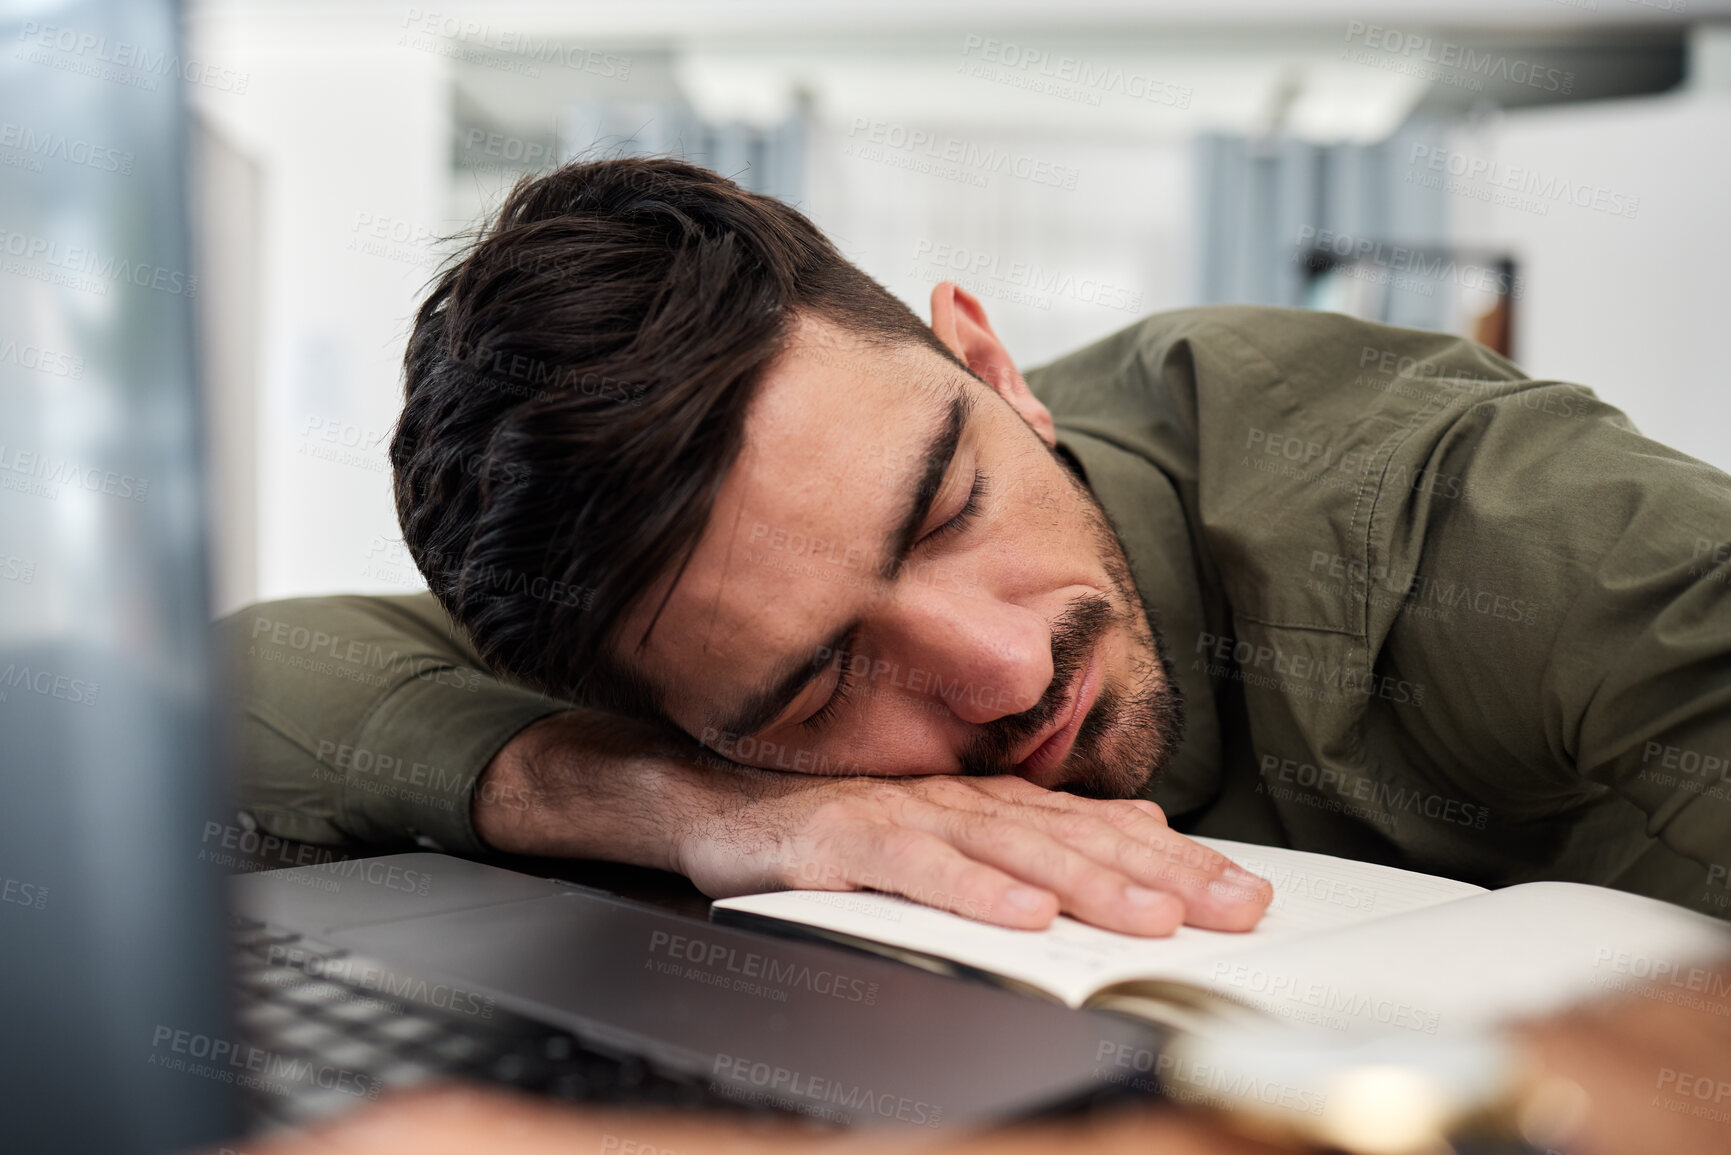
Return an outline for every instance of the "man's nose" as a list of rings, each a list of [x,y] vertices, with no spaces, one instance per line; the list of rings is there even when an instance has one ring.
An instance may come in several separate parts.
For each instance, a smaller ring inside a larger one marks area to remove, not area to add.
[[[1044,617],[1030,608],[976,594],[934,589],[910,591],[898,600],[898,623],[911,664],[932,672],[928,693],[940,698],[960,719],[978,725],[1025,711],[1038,704],[1049,688],[1053,674],[1050,625]]]

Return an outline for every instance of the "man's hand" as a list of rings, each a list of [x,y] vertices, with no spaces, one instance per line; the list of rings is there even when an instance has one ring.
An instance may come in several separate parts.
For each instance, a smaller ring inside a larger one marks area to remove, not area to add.
[[[1229,931],[1253,927],[1273,895],[1267,883],[1233,866],[1225,857],[1168,829],[1159,807],[1147,801],[1095,801],[1046,790],[1017,777],[807,778],[755,795],[742,794],[689,828],[680,842],[680,869],[711,897],[782,888],[881,890],[991,923],[1020,928],[1044,928],[1060,910],[1098,926],[1134,934],[1166,935],[1183,923]]]
[[[913,1155],[1041,1155],[1057,1149],[1085,1150],[1094,1155],[1274,1155],[1281,1150],[1222,1131],[1207,1121],[1160,1108],[940,1136],[912,1136],[868,1128],[844,1133],[817,1131],[784,1118],[721,1116],[666,1111],[583,1109],[479,1087],[447,1086],[399,1094],[304,1131],[284,1132],[238,1144],[250,1155],[559,1155],[598,1152],[602,1155]]]
[[[993,924],[1030,929],[1045,927],[1059,911],[1105,928],[1141,935],[1168,935],[1182,923],[1226,931],[1254,927],[1273,896],[1270,884],[1168,828],[1158,806],[1142,800],[1097,801],[1045,790],[1017,777],[835,778],[693,763],[673,752],[647,736],[619,733],[620,749],[603,753],[591,714],[554,716],[526,729],[493,760],[478,786],[473,816],[478,835],[497,849],[532,854],[598,857],[679,871],[712,898],[780,888],[881,890]]]
[[[1692,970],[1686,988],[1657,978],[1636,985],[1617,997],[1584,1004],[1565,1013],[1525,1024],[1518,1032],[1541,1073],[1573,1082],[1576,1101],[1562,1103],[1548,1135],[1534,1137],[1540,1145],[1582,1152],[1663,1152],[1667,1155],[1718,1155],[1731,1150],[1731,959],[1721,959],[1716,967]]]

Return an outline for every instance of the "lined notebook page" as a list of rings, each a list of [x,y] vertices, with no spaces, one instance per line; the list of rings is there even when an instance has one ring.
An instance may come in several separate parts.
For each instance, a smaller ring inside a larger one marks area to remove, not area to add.
[[[1182,926],[1171,938],[1143,938],[1102,930],[1062,916],[1043,931],[1020,931],[988,925],[887,895],[867,892],[785,891],[720,900],[714,906],[790,921],[948,959],[1039,987],[1073,1006],[1080,1006],[1093,992],[1112,983],[1140,978],[1182,977],[1190,981],[1210,964],[1233,955],[1483,892],[1477,886],[1396,869],[1305,852],[1206,838],[1195,839],[1270,880],[1276,891],[1272,906],[1254,931],[1227,934]]]
[[[1441,1034],[1489,1026],[1520,1016],[1536,1015],[1628,986],[1650,986],[1666,999],[1683,1000],[1712,980],[1703,965],[1731,953],[1731,930],[1721,921],[1658,900],[1600,887],[1564,882],[1536,882],[1486,893],[1473,899],[1343,927],[1330,934],[1235,952],[1215,962],[1190,958],[1174,965],[1175,977],[1245,1000],[1287,1021],[1318,1028],[1340,1039],[1395,1032]]]

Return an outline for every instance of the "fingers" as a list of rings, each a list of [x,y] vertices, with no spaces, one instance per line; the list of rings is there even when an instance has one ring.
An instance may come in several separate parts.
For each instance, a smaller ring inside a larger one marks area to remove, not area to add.
[[[1108,870],[1098,881],[1083,867],[1079,884],[1098,889],[1120,876],[1137,886],[1172,896],[1183,904],[1182,922],[1208,929],[1243,932],[1255,926],[1274,897],[1270,883],[1236,866],[1227,857],[1168,829],[1158,805],[1140,800],[1092,800],[1041,789],[1018,778],[936,782],[928,793],[939,804],[993,817],[997,823],[983,829],[981,848],[988,847],[995,831],[1007,833],[1017,827],[1031,827]],[[1050,883],[1025,873],[1018,864],[992,851],[985,859],[1044,886]],[[1098,920],[1080,912],[1081,893],[1059,891],[1065,910],[1093,923]],[[1108,914],[1101,926],[1133,933],[1170,933],[1136,930]],[[1147,919],[1135,919],[1136,925],[1150,925]]]
[[[946,1129],[942,1136],[921,1138],[882,1129],[826,1134],[788,1119],[652,1111],[647,1108],[574,1107],[481,1087],[447,1085],[397,1094],[330,1121],[247,1141],[247,1150],[256,1155],[468,1155],[479,1151],[507,1155],[563,1155],[583,1151],[685,1152],[700,1155],[1036,1155],[1055,1150],[1077,1150],[1099,1155],[1257,1155],[1278,1150],[1224,1131],[1213,1120],[1162,1109],[1102,1113],[988,1129]]]
[[[837,832],[828,848],[839,886],[879,890],[980,921],[1017,929],[1044,929],[1059,912],[1060,900],[1050,889],[1029,884],[1025,874],[1008,872],[970,855],[936,834],[899,824],[871,822]]]
[[[573,1152],[684,1152],[693,1155],[807,1155],[832,1149],[863,1155],[869,1151],[916,1152],[914,1144],[878,1137],[869,1147],[843,1137],[826,1137],[790,1119],[659,1111],[642,1104],[631,1110],[590,1105],[580,1108],[490,1088],[445,1084],[422,1090],[400,1092],[324,1123],[246,1141],[246,1150],[255,1155],[455,1155],[569,1155]]]
[[[1168,890],[1185,902],[1187,925],[1222,931],[1245,931],[1255,927],[1273,899],[1273,886],[1266,880],[1236,865],[1226,856],[1173,831],[1132,804],[1106,803],[1100,819],[1128,836],[1134,848],[1126,861],[1123,841],[1107,846],[1121,856],[1113,864],[1139,878],[1144,884]]]
[[[1170,935],[1184,920],[1185,904],[1171,893],[1142,885],[1134,878],[1078,850],[1028,822],[1008,821],[993,815],[942,810],[932,806],[914,820],[930,822],[932,830],[970,859],[990,865],[1055,895],[1064,912],[1097,926],[1130,934],[1154,936]]]
[[[1091,800],[1047,791],[1019,779],[935,777],[896,780],[864,779],[813,783],[809,789],[756,803],[717,832],[683,847],[680,866],[712,898],[778,886],[821,889],[874,888],[999,926],[1043,929],[1060,910],[1105,929],[1140,935],[1168,935],[1184,922],[1215,930],[1245,930],[1255,925],[1273,896],[1268,883],[1236,868],[1227,858],[1168,829],[1157,805],[1135,800]]]

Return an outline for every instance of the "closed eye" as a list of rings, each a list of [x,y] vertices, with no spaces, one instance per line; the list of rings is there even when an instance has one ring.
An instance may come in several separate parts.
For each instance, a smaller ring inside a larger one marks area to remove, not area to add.
[[[829,699],[808,717],[799,723],[800,726],[814,731],[819,730],[836,716],[853,691],[852,678],[848,668],[849,664],[844,655],[843,664],[835,687]]]
[[[987,490],[988,479],[984,473],[976,469],[967,501],[955,516],[933,530],[922,539],[920,545],[964,530],[981,511],[983,500]]]
[[[836,685],[823,705],[797,725],[815,731],[820,729],[835,717],[854,689],[851,670],[854,654],[853,648],[857,638],[857,630],[848,635],[838,650],[837,659],[840,665]]]
[[[841,664],[836,684],[829,698],[798,725],[812,731],[820,730],[837,716],[854,691],[853,677],[850,671],[851,640],[842,650],[839,657]],[[962,508],[950,519],[927,534],[919,544],[923,545],[966,529],[981,512],[989,480],[983,472],[976,469],[968,497]]]

